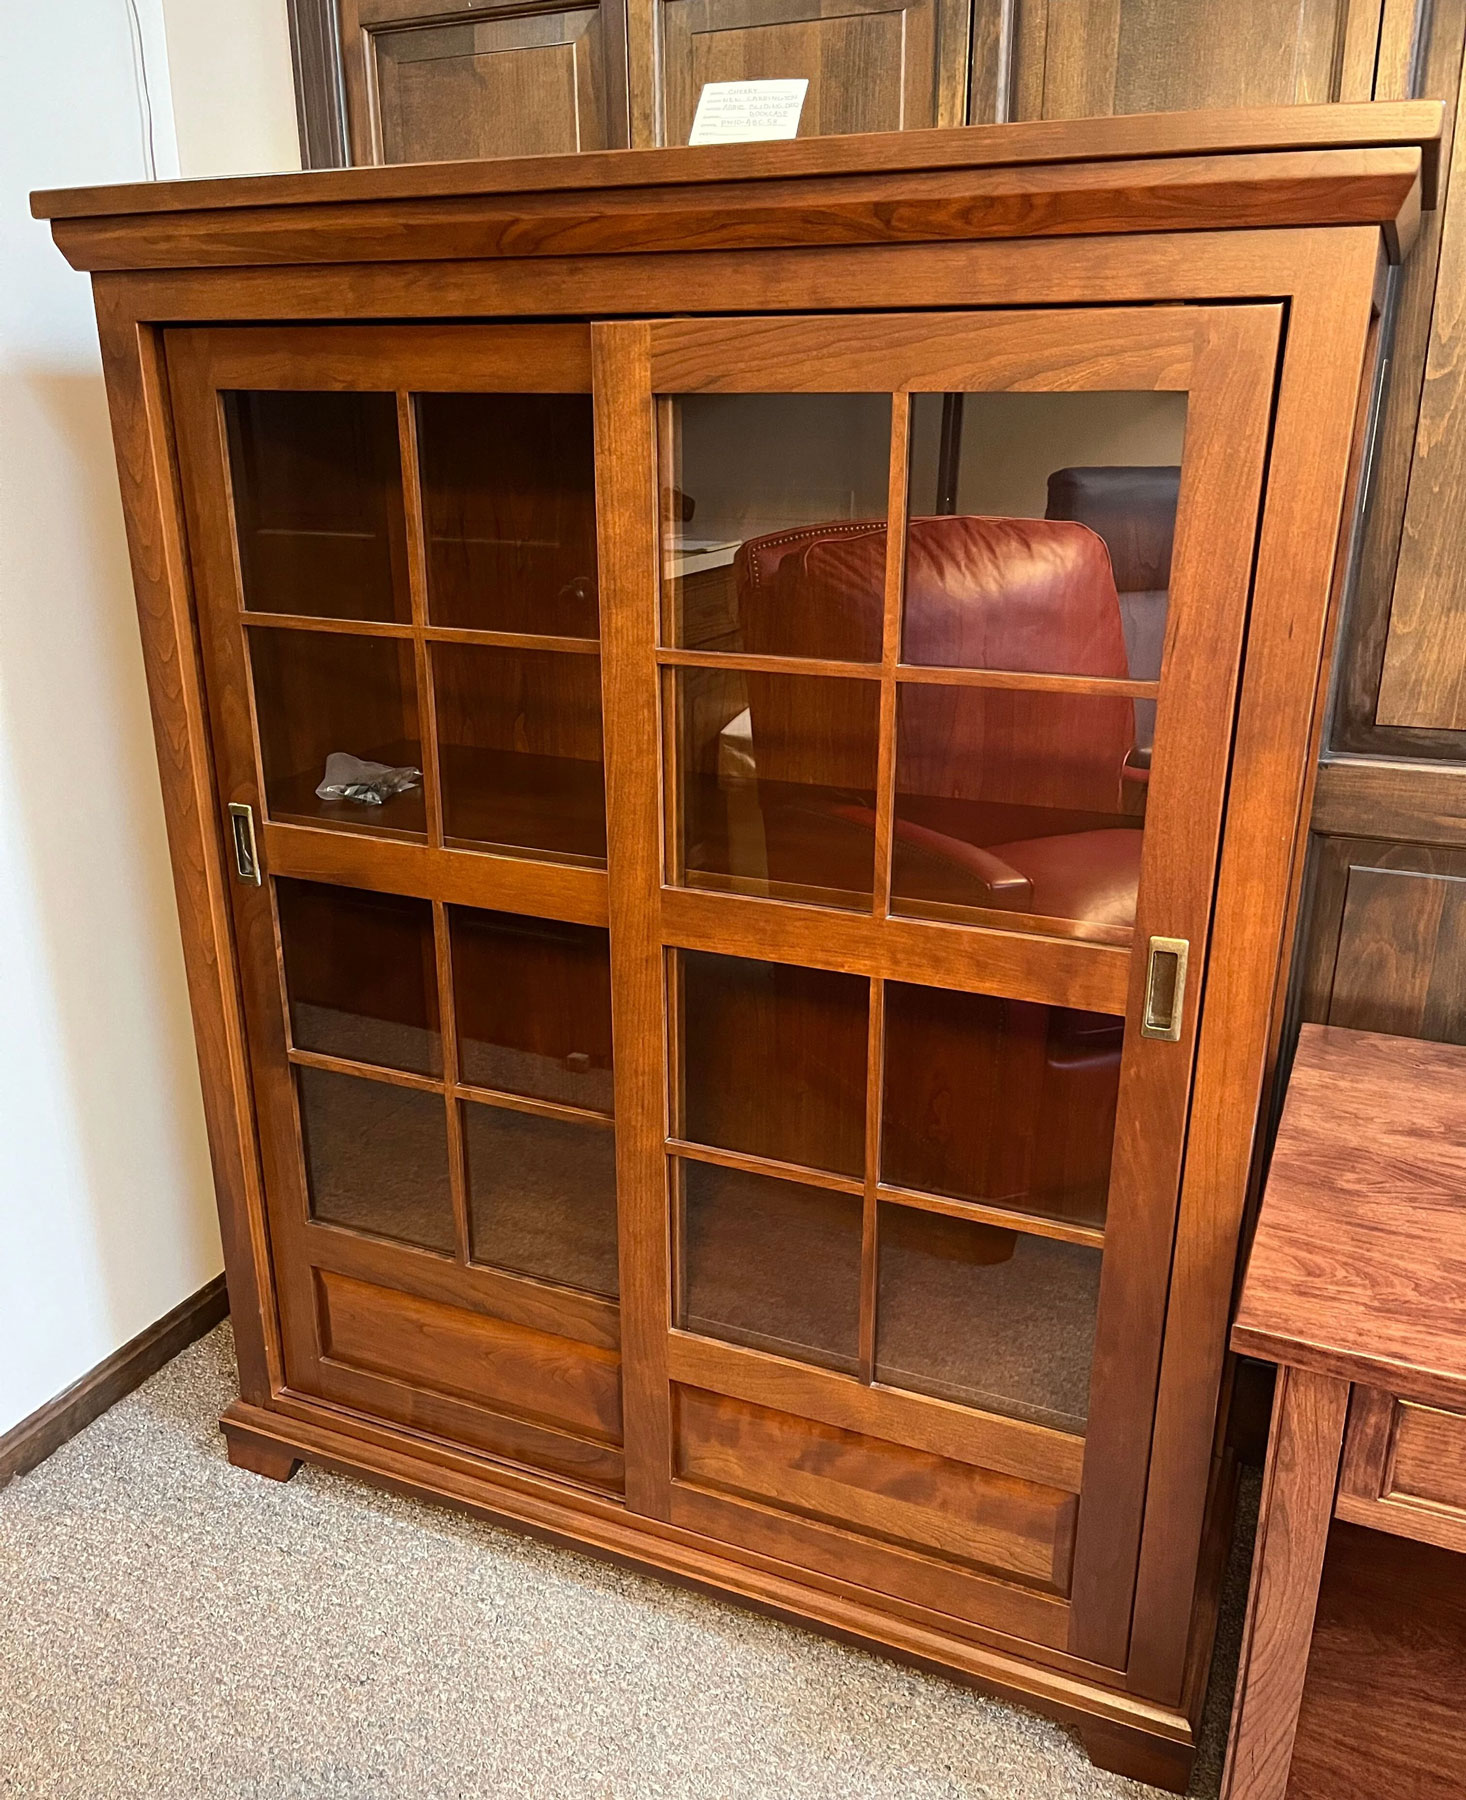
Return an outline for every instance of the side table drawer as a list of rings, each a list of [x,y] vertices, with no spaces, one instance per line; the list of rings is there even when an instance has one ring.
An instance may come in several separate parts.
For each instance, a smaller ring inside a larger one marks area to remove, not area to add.
[[[1352,1396],[1336,1511],[1338,1518],[1466,1553],[1466,1415],[1425,1406],[1376,1390],[1356,1387]]]

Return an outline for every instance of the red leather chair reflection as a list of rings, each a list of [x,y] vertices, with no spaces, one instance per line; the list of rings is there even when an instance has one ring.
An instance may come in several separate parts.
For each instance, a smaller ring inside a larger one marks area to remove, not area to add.
[[[892,890],[904,902],[1034,913],[1110,928],[1133,922],[1141,833],[1121,821],[1141,811],[1146,773],[1138,764],[1135,704],[1126,697],[908,684],[901,693]],[[1078,523],[956,515],[912,520],[907,546],[903,662],[928,665],[1122,677],[1130,673],[1120,605],[1104,541]],[[886,529],[881,522],[851,522],[786,532],[744,543],[735,565],[744,648],[751,653],[876,661],[880,652]],[[834,794],[842,769],[854,770],[857,735],[868,737],[866,698],[852,687],[831,686],[812,708],[807,688],[793,705],[779,682],[749,677],[749,713],[741,719],[744,776],[778,784],[821,781],[827,792],[781,825],[832,843],[840,825],[868,843],[875,812],[862,782]],[[766,831],[777,840],[782,821],[766,813]]]
[[[1124,821],[1142,809],[1146,771],[1138,765],[1136,711],[1129,697],[907,684],[898,725],[897,798],[893,832],[893,889],[900,899],[1052,916],[1110,927],[1133,923],[1142,833]],[[1105,541],[1081,522],[956,516],[913,519],[906,544],[903,661],[910,664],[1125,678],[1131,669],[1119,598]],[[913,1098],[891,1140],[895,1179],[942,1187],[938,1166],[955,1157],[996,1203],[1095,1222],[1103,1219],[1122,1036],[1118,1021],[1063,1009],[995,1001],[986,1028],[990,1080],[1004,1089],[1000,1146],[977,1108],[959,1108],[930,1147],[920,1141],[935,1110]],[[856,683],[802,684],[796,694],[776,677],[747,676],[748,709],[725,727],[722,766],[729,783],[820,785],[816,796],[761,805],[771,871],[782,835],[828,869],[871,863],[873,796],[841,786],[871,736],[869,708]],[[735,563],[744,650],[875,663],[881,651],[886,541],[884,523],[864,521],[785,532],[744,543]],[[984,1239],[979,1261],[1011,1255],[1012,1234],[998,1230]],[[985,1054],[965,1037],[957,1064]],[[907,1072],[920,1089],[926,1055]]]

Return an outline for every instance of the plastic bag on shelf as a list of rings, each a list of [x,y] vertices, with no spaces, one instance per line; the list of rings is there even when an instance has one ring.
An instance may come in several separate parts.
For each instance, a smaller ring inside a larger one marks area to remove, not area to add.
[[[396,795],[421,785],[422,771],[413,767],[394,767],[358,758],[352,754],[338,751],[328,754],[322,781],[315,790],[317,796],[323,799],[341,798],[368,805],[380,805]]]

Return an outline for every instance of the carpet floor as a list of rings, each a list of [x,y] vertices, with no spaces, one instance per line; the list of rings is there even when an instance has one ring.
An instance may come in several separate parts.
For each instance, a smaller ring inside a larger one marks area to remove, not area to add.
[[[229,1467],[215,1423],[235,1378],[227,1324],[202,1340],[0,1497],[0,1787],[5,1800],[608,1800],[1133,1800],[1155,1791],[1091,1768],[1072,1735],[1053,1724],[951,1684],[700,1596],[307,1467],[284,1487]],[[1236,1548],[1194,1794],[1215,1795],[1250,1536],[1244,1527]]]

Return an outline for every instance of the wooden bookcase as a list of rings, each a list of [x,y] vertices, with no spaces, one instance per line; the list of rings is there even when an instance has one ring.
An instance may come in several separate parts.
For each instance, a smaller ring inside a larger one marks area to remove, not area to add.
[[[1126,120],[95,190],[36,196],[68,258],[94,273],[227,1247],[242,1392],[223,1420],[234,1461],[281,1478],[303,1457],[417,1490],[791,1615],[1038,1705],[1078,1725],[1095,1759],[1179,1789],[1193,1756],[1232,1491],[1219,1440],[1228,1309],[1297,896],[1326,657],[1384,274],[1431,201],[1438,108],[1412,104]],[[381,804],[317,793],[335,751],[416,773]]]

